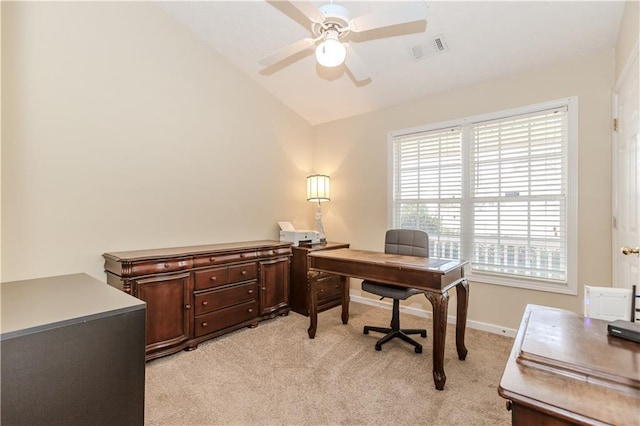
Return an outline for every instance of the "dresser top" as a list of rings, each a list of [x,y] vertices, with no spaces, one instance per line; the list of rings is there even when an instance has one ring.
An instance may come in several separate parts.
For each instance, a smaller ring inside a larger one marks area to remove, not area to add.
[[[2,340],[64,326],[145,308],[146,303],[83,273],[1,283],[1,317],[0,328]]]
[[[272,249],[276,247],[288,247],[292,243],[272,240],[261,240],[255,241],[215,244],[166,248],[115,252],[111,252],[103,254],[104,257],[116,260],[129,260],[154,259],[168,257],[196,255],[204,253],[209,253],[221,251],[234,251],[266,249]]]

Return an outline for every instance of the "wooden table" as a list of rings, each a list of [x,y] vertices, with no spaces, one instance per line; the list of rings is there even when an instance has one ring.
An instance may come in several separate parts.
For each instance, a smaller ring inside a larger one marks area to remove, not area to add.
[[[606,424],[619,425],[640,425],[640,344],[607,334],[607,322],[581,316],[569,311],[536,305],[527,305],[525,312],[497,392],[507,400],[507,409],[512,410],[512,423],[530,425],[573,425],[577,424],[598,425]]]
[[[457,293],[456,345],[459,359],[464,360],[468,352],[464,344],[468,302],[468,284],[464,276],[463,266],[468,262],[462,260],[440,259],[398,255],[351,249],[338,249],[334,250],[309,253],[310,278],[309,287],[310,326],[308,332],[310,338],[314,338],[317,330],[317,282],[322,272],[388,283],[400,286],[422,289],[433,307],[433,375],[436,389],[443,390],[446,380],[444,369],[444,353],[448,310],[449,290],[455,286]],[[343,290],[342,307],[342,321],[346,324],[348,320],[349,289],[346,283]]]

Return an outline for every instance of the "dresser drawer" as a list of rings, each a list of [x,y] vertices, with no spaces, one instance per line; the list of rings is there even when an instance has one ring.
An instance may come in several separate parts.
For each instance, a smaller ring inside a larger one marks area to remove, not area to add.
[[[226,308],[203,315],[195,317],[195,336],[197,337],[220,330],[225,328],[257,317],[258,309],[257,300],[253,300],[242,304]]]
[[[179,271],[192,268],[193,262],[191,258],[186,258],[182,259],[160,260],[154,260],[135,262],[130,263],[129,268],[125,266],[123,269],[123,275],[130,276],[140,276],[165,273]]]
[[[229,283],[229,268],[225,267],[222,268],[210,269],[202,271],[197,271],[194,273],[195,277],[195,290],[201,290],[214,287],[225,285]]]
[[[257,253],[254,251],[246,251],[246,252],[218,254],[211,254],[204,256],[196,256],[194,259],[194,267],[213,266],[228,263],[238,262],[246,260],[251,260],[257,258]]]
[[[318,293],[317,299],[319,304],[321,304],[328,300],[336,299],[340,299],[342,290],[341,285],[341,280],[340,276],[334,275],[328,277],[320,279],[317,284]]]
[[[247,264],[229,267],[229,283],[251,280],[257,278],[257,263],[251,263]]]
[[[196,294],[194,302],[195,306],[195,315],[200,315],[208,312],[254,300],[257,296],[258,288],[257,282],[256,282],[210,291],[204,293]]]
[[[258,252],[258,256],[261,257],[267,257],[279,255],[283,255],[290,256],[292,255],[292,251],[291,246],[286,246],[288,247],[281,247],[272,249],[268,249],[264,250]]]

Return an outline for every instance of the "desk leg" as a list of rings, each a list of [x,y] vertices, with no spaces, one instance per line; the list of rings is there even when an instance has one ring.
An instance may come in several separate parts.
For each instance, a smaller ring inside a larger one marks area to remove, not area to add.
[[[446,380],[446,375],[444,371],[444,357],[449,297],[448,292],[440,294],[439,293],[425,292],[425,295],[432,305],[433,309],[433,331],[432,335],[433,343],[433,374],[436,390],[443,390]]]
[[[466,279],[464,279],[456,285],[457,303],[456,334],[456,346],[458,354],[460,360],[465,360],[468,352],[464,342],[466,328],[469,294],[468,283]]]
[[[350,301],[349,290],[349,279],[344,276],[340,276],[343,291],[342,296],[342,323],[347,325],[349,317],[349,305]]]
[[[308,329],[308,334],[311,339],[315,338],[317,327],[317,316],[318,312],[317,301],[317,281],[319,273],[315,271],[309,271],[308,274],[307,284],[308,286],[308,303],[309,309],[310,325]]]

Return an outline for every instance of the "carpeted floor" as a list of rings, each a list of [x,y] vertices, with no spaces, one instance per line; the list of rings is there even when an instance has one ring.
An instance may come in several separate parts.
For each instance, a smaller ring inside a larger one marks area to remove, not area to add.
[[[466,343],[469,352],[466,361],[458,361],[455,346],[455,325],[448,324],[445,357],[446,386],[443,391],[435,390],[432,377],[431,321],[401,313],[401,326],[408,328],[426,327],[429,336],[423,340],[424,352],[417,355],[411,346],[397,339],[384,345],[382,351],[375,351],[374,344],[380,334],[362,335],[362,325],[387,325],[390,319],[391,311],[351,302],[349,325],[342,325],[339,307],[320,314],[316,339],[308,339],[308,318],[294,313],[263,322],[255,329],[244,329],[201,344],[196,351],[183,352],[148,362],[146,368],[146,394],[145,425],[466,425],[510,425],[510,413],[505,410],[505,402],[496,391],[514,339],[467,328]]]

